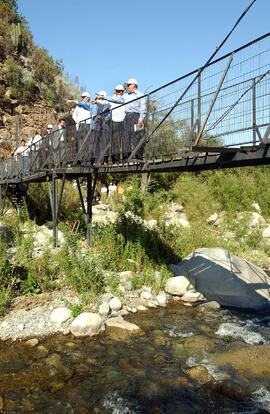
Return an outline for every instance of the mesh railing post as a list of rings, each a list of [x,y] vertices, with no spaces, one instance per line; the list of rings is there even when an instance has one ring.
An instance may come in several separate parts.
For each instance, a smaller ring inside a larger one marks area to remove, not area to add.
[[[256,85],[255,78],[253,78],[252,81],[252,109],[253,127],[253,145],[256,145],[256,130],[257,132],[256,123]]]

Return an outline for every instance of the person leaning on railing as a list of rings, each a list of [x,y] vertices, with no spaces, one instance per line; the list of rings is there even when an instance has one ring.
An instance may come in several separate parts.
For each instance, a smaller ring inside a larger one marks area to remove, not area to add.
[[[111,146],[112,162],[116,163],[120,161],[120,155],[123,144],[124,121],[125,117],[125,106],[121,106],[124,102],[123,96],[124,92],[124,86],[119,84],[115,88],[115,93],[110,97],[105,97],[103,101],[108,102],[111,111],[111,118],[112,116],[111,125],[112,130],[111,133]]]
[[[65,132],[65,120],[64,118],[60,118],[56,127],[54,127],[52,131],[51,144],[53,150],[54,160],[54,165],[57,166],[61,166],[65,160],[65,145],[66,141]]]
[[[15,150],[14,155],[19,161],[19,172],[24,175],[29,175],[29,149],[27,145],[26,146],[26,142],[23,138],[21,141],[21,145]]]
[[[39,166],[37,165],[38,161],[38,154],[39,144],[42,138],[42,130],[41,128],[37,128],[35,135],[35,136],[30,139],[27,144],[28,148],[30,148],[30,170],[33,171],[37,171]]]
[[[74,120],[73,116],[75,109],[76,105],[72,105],[69,109],[69,115],[68,115],[64,118],[65,120],[66,134],[66,159],[68,163],[71,163],[74,159],[76,155],[76,138],[77,134],[76,123]]]

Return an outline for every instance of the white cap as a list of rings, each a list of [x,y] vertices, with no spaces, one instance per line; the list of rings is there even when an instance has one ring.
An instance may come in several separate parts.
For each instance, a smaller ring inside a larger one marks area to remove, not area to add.
[[[81,95],[81,97],[89,97],[90,99],[90,94],[89,93],[85,91],[85,93],[84,91]]]
[[[95,95],[102,96],[106,97],[107,95],[108,94],[104,91],[100,91],[96,93],[97,94]]]
[[[116,85],[114,89],[114,90],[123,91],[124,91],[124,89],[123,85],[119,85],[121,84],[117,85]]]
[[[53,127],[53,125],[49,124],[48,123],[47,129],[52,129]]]
[[[125,83],[128,84],[133,84],[138,85],[138,83],[136,79],[132,78],[130,79]]]

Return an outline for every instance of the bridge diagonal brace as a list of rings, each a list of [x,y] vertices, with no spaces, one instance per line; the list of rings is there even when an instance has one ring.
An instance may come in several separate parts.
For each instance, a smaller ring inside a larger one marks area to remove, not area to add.
[[[270,133],[270,122],[268,126],[269,127],[267,127],[263,137],[262,140],[264,142],[267,140]]]
[[[77,176],[76,181],[78,190],[81,203],[81,205],[84,215],[86,216],[87,213],[85,207],[83,198],[81,189],[81,185],[78,177]]]
[[[205,127],[213,108],[220,91],[224,81],[229,69],[233,59],[233,53],[232,53],[227,64],[225,69],[218,86],[214,96],[207,113],[200,130],[197,136],[195,141],[194,146],[197,146],[200,140]]]
[[[199,124],[199,119],[197,118],[191,129],[187,138],[185,142],[185,147],[191,146],[195,143],[191,142],[191,139],[193,142],[193,135],[196,128]]]
[[[51,209],[52,213],[53,229],[53,240],[54,248],[58,247],[58,215],[64,187],[65,175],[63,178],[61,190],[59,200],[58,197],[58,178],[57,174],[53,171],[52,178],[52,188],[51,190],[50,179],[48,176],[47,179],[49,196]]]

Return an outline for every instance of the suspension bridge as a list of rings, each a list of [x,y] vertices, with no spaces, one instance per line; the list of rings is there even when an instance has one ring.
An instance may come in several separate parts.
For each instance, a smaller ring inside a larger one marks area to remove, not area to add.
[[[3,214],[6,197],[10,198],[15,207],[19,205],[28,183],[37,182],[47,182],[51,205],[54,231],[54,244],[57,245],[57,218],[66,180],[76,179],[86,225],[88,242],[91,243],[92,201],[98,177],[100,173],[125,174],[142,173],[146,181],[151,172],[194,171],[270,164],[270,34],[268,33],[215,60],[208,61],[204,66],[152,91],[140,98],[146,101],[147,111],[143,129],[137,132],[139,138],[134,145],[131,141],[128,161],[123,162],[123,137],[121,131],[116,135],[111,116],[103,131],[97,129],[97,119],[91,120],[87,127],[82,123],[78,132],[74,126],[66,128],[60,138],[59,131],[52,132],[19,156],[2,160],[0,164],[0,209]],[[107,144],[102,148],[94,143],[104,131],[106,126]],[[81,187],[81,179],[87,180],[87,202],[85,207]],[[143,150],[143,160],[136,159],[136,153]],[[106,157],[106,163],[99,162]],[[58,182],[62,185],[58,192]]]

